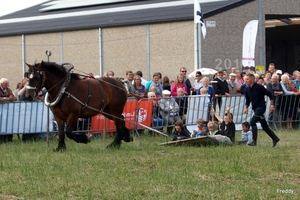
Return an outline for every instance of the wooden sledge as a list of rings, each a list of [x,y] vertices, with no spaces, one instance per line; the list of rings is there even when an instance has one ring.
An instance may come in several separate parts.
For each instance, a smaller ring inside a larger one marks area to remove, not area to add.
[[[160,145],[175,145],[175,146],[179,145],[196,146],[201,146],[218,145],[219,143],[217,141],[207,136],[202,136],[195,138],[191,138],[179,140],[167,142],[159,144]]]

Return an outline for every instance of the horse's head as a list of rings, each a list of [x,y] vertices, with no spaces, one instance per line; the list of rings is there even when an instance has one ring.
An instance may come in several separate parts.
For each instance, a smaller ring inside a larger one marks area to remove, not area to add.
[[[45,75],[43,70],[42,69],[43,61],[40,63],[32,65],[26,64],[28,66],[27,77],[29,80],[29,82],[26,88],[26,96],[31,96],[33,97],[37,95],[39,91],[43,88],[45,79]]]

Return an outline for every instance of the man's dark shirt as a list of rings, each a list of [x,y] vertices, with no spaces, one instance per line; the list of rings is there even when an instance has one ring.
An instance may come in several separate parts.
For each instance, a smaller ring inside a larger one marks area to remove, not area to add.
[[[191,88],[192,86],[190,81],[187,77],[185,80],[185,86],[186,84],[188,94],[186,95],[190,95]]]
[[[214,84],[213,83],[214,94],[223,95],[225,95],[225,93],[229,93],[229,90],[228,85],[226,80],[222,81],[220,78],[216,78],[213,80],[219,82]]]
[[[242,85],[240,90],[241,94],[245,94],[245,91],[248,86],[245,84]]]
[[[182,116],[187,114],[188,100],[187,96],[182,96],[184,97],[178,97],[177,96],[176,101],[179,106],[179,116]]]
[[[251,101],[252,105],[252,108],[253,110],[257,108],[258,107],[266,106],[266,104],[264,96],[266,95],[271,99],[269,100],[273,100],[273,96],[270,91],[269,91],[262,85],[260,85],[256,83],[254,83],[252,87],[248,86],[245,91],[246,105],[247,106],[249,107]]]

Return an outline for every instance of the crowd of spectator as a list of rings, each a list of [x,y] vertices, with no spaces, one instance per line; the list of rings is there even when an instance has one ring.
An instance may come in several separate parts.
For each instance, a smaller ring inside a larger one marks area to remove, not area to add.
[[[200,71],[195,72],[195,77],[192,82],[187,76],[187,70],[184,66],[178,70],[175,80],[170,80],[168,76],[164,76],[159,72],[154,72],[150,81],[144,80],[142,71],[134,72],[130,70],[126,71],[125,78],[118,78],[123,82],[128,94],[128,97],[153,99],[153,127],[161,132],[166,125],[167,134],[171,135],[172,133],[178,135],[173,139],[178,138],[180,134],[183,130],[188,131],[185,126],[189,95],[201,95],[207,97],[207,106],[214,105],[211,109],[214,117],[210,117],[211,122],[203,122],[200,118],[197,122],[198,130],[193,130],[189,137],[194,137],[206,135],[221,135],[229,138],[229,140],[219,137],[213,138],[219,141],[224,141],[228,144],[235,142],[235,126],[232,120],[232,116],[229,112],[225,114],[223,120],[215,111],[217,105],[222,106],[222,96],[230,97],[235,95],[244,94],[249,86],[245,82],[246,72],[241,72],[236,67],[232,67],[230,71],[220,70],[211,77],[202,75]],[[300,72],[296,71],[291,74],[275,68],[275,64],[271,63],[264,74],[258,74],[254,73],[255,83],[262,85],[272,94],[275,103],[278,97],[285,95],[296,95],[300,94]],[[24,78],[18,84],[16,90],[12,91],[9,87],[9,83],[7,79],[1,78],[0,102],[15,101],[30,101],[43,100],[46,91],[44,89],[35,97],[26,96],[26,87],[28,84],[28,75],[24,73]],[[288,108],[288,112],[283,115],[276,105],[272,119],[282,117],[287,119],[286,127],[292,128],[293,108]],[[246,128],[248,128],[246,121],[243,127],[244,135],[241,143],[245,143],[251,146],[251,138],[245,142]],[[104,75],[111,78],[116,78],[114,72],[110,70]],[[216,128],[214,118],[218,123]],[[10,138],[3,141],[12,140]],[[91,76],[94,78],[100,78],[98,77]]]

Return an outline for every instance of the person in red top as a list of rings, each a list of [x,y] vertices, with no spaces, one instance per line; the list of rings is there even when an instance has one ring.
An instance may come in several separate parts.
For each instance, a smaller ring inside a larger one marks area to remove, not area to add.
[[[293,124],[292,121],[294,115],[295,117],[295,112],[298,110],[293,107],[295,106],[291,106],[288,108],[287,119],[287,129],[291,129],[293,128]],[[299,95],[300,93],[300,91],[295,88],[295,84],[292,80],[288,80],[288,85],[287,83],[288,89],[288,91],[294,92],[295,95]]]
[[[289,80],[288,83],[288,91],[291,91],[295,93],[295,95],[296,95],[300,94],[300,91],[299,90],[295,88],[295,83],[291,80]]]
[[[177,79],[176,79],[174,84],[171,87],[171,96],[175,97],[176,95],[177,97],[177,88],[183,88],[184,90],[184,94],[187,95],[188,95],[187,87],[186,86],[184,82],[184,76],[182,74],[178,74],[180,75],[177,75]]]

